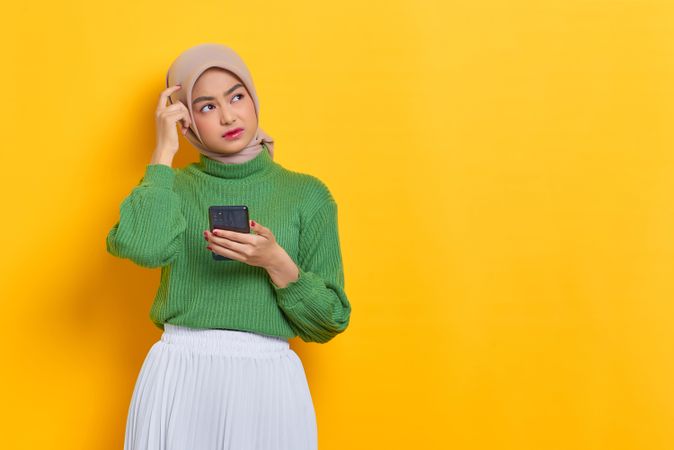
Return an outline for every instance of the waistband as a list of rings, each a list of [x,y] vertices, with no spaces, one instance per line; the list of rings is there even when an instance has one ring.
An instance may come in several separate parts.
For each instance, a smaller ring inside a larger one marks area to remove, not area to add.
[[[165,323],[163,332],[160,339],[163,343],[168,344],[177,349],[190,350],[205,353],[235,355],[267,355],[279,353],[286,351],[290,348],[289,341],[281,337],[271,336],[245,331],[225,329],[204,329],[192,328]]]

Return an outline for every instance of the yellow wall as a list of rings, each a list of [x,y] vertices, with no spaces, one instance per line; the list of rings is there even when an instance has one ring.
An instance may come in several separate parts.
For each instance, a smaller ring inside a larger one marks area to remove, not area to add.
[[[261,107],[261,125],[275,140],[275,158],[288,168],[314,174],[326,182],[338,200],[347,292],[354,307],[349,330],[325,346],[291,341],[304,363],[318,415],[320,449],[661,450],[674,448],[674,132],[674,3],[666,1],[511,0],[507,1],[343,1],[330,5],[309,1],[263,2],[169,1],[100,3],[81,1],[3,5],[2,51],[3,210],[0,235],[3,369],[0,376],[4,449],[120,449],[132,387],[147,350],[160,335],[147,316],[159,279],[159,270],[144,269],[105,253],[105,236],[118,217],[118,206],[142,175],[155,143],[154,111],[168,65],[185,48],[208,40],[232,46],[247,61],[256,83]],[[197,160],[198,154],[182,137],[176,167]]]

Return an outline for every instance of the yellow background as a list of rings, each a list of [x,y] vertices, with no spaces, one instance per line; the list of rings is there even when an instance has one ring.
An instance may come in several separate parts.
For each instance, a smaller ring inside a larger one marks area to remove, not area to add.
[[[275,159],[286,167],[318,176],[330,187],[338,203],[346,288],[353,306],[351,326],[327,346],[290,341],[304,362],[318,417],[320,449],[661,450],[674,448],[674,130],[674,2],[580,0],[351,1],[323,4],[312,1],[144,1],[99,3],[84,0],[3,5],[2,42],[3,149],[1,251],[2,448],[12,449],[121,449],[130,395],[146,351],[160,335],[147,316],[159,279],[159,270],[144,269],[105,253],[105,237],[118,216],[120,203],[141,177],[155,144],[154,111],[169,63],[184,49],[202,42],[219,42],[233,47],[247,62],[259,93],[261,127],[275,139]],[[198,159],[198,154],[182,136],[176,167]]]

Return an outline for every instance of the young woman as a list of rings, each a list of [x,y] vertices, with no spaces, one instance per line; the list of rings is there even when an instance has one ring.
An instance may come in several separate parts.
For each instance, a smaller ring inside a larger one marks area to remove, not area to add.
[[[315,176],[289,170],[273,161],[273,140],[258,126],[259,104],[252,78],[242,59],[231,48],[218,44],[200,44],[185,51],[172,63],[156,111],[157,145],[142,179],[121,204],[119,220],[109,232],[106,242],[108,252],[144,267],[161,267],[160,284],[149,314],[153,323],[163,331],[160,339],[151,347],[140,369],[129,407],[124,450],[217,449],[315,450],[318,442],[315,412],[303,365],[287,340],[298,335],[304,342],[326,343],[348,327],[352,307],[346,296],[337,221],[337,206],[327,186]],[[246,205],[250,213],[250,233],[209,228],[208,207],[222,205]],[[176,125],[200,153],[199,160],[180,169],[171,166],[179,146]],[[217,254],[230,260],[214,259]]]

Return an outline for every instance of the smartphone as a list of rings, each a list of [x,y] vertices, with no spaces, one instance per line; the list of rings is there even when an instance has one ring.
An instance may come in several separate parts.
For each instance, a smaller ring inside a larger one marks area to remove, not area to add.
[[[210,206],[208,211],[209,219],[209,228],[211,232],[215,229],[229,230],[244,233],[250,233],[249,211],[247,206],[243,205],[233,205],[231,206]],[[233,259],[212,252],[213,259],[218,260],[231,260]]]

